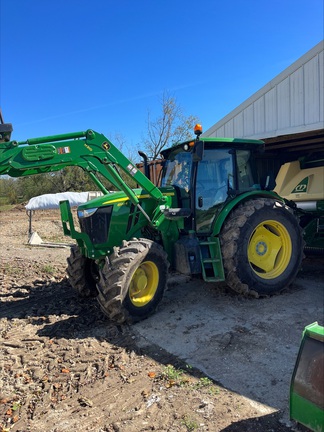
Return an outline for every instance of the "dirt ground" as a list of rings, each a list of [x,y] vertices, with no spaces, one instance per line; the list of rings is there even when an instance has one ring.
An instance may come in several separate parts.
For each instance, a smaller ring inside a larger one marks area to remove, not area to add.
[[[108,321],[101,312],[95,299],[80,299],[69,285],[65,275],[66,259],[69,254],[69,247],[28,246],[28,220],[24,207],[20,206],[13,210],[0,213],[0,424],[0,431],[41,432],[85,431],[104,432],[178,431],[281,432],[301,429],[295,424],[282,421],[281,410],[267,410],[243,395],[227,389],[173,353],[157,341],[143,337],[143,327],[117,326]],[[33,228],[46,243],[69,243],[70,239],[63,236],[58,210],[36,211],[33,217]],[[156,315],[160,327],[167,324]],[[180,342],[171,337],[170,347]],[[241,334],[246,331],[241,326]],[[202,284],[198,281],[190,283]]]

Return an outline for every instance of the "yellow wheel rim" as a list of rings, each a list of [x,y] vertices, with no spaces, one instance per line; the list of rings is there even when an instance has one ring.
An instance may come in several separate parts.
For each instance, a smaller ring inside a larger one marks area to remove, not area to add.
[[[159,279],[159,272],[157,267],[155,263],[151,261],[146,261],[141,264],[136,270],[133,275],[130,284],[129,293],[129,297],[133,305],[137,307],[142,307],[148,304],[154,297],[158,287]]]
[[[273,220],[267,220],[258,225],[250,237],[248,248],[248,259],[253,270],[258,276],[264,279],[273,279],[281,275],[286,269],[290,261],[292,253],[292,244],[290,236],[285,226],[278,222]]]

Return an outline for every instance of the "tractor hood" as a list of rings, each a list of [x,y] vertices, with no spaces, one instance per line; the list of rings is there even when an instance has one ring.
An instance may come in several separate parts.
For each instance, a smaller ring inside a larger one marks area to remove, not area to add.
[[[78,207],[78,211],[87,210],[106,206],[111,205],[117,205],[118,207],[129,204],[129,198],[124,192],[118,191],[111,191],[110,193],[86,202]],[[137,188],[132,190],[140,201],[152,199],[154,201],[155,201],[145,189]],[[173,187],[164,187],[160,189],[164,196],[175,196],[175,191]]]

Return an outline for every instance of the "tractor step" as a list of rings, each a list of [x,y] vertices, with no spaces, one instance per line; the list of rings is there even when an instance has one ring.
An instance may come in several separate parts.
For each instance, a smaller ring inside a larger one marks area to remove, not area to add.
[[[202,267],[202,273],[204,281],[209,282],[220,282],[225,280],[224,270],[222,260],[220,245],[219,239],[215,237],[208,237],[207,240],[201,241],[199,242],[200,248],[200,255]]]

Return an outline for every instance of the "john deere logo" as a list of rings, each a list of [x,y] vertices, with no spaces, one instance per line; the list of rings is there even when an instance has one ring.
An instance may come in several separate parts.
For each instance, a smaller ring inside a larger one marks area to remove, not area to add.
[[[103,142],[102,144],[102,148],[107,151],[110,149],[110,144],[107,142]]]
[[[291,193],[305,193],[307,192],[308,182],[308,177],[306,177],[295,187]]]

